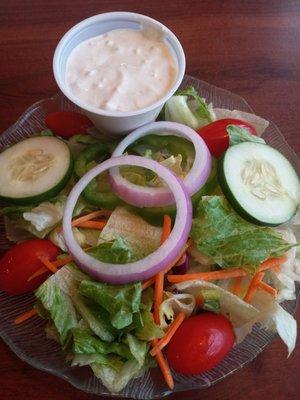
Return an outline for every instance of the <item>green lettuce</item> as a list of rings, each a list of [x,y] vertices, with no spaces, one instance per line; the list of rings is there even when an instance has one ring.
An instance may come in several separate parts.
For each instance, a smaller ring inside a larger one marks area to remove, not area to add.
[[[122,237],[119,236],[114,240],[100,243],[99,245],[89,250],[88,253],[97,259],[103,262],[117,264],[125,264],[133,261],[132,253],[128,245]]]
[[[74,354],[104,354],[104,355],[113,353],[125,359],[132,359],[133,356],[127,344],[116,342],[109,343],[103,341],[85,330],[80,329],[76,328],[77,329],[73,329],[73,350]]]
[[[133,323],[133,313],[139,312],[141,300],[141,291],[142,293],[141,283],[130,284],[119,286],[115,286],[100,282],[89,281],[83,280],[79,287],[79,293],[103,307],[109,314],[111,325],[117,329],[122,329]]]
[[[266,227],[260,227],[252,224],[244,220],[230,207],[222,196],[213,196],[209,197],[203,197],[199,204],[196,218],[194,218],[191,232],[191,236],[200,252],[209,257],[222,268],[241,267],[251,273],[255,272],[260,263],[271,257],[280,257],[293,246],[285,241],[280,234],[273,229]]]
[[[104,341],[108,342],[112,342],[117,336],[117,331],[112,325],[109,320],[109,315],[107,311],[100,306],[88,301],[89,300],[78,294],[74,294],[72,297],[72,300],[77,311],[88,325],[91,331]]]
[[[159,117],[168,121],[178,122],[189,126],[194,129],[197,129],[201,127],[206,125],[215,120],[215,116],[211,104],[208,105],[204,99],[200,97],[198,93],[194,87],[191,86],[185,89],[177,91],[175,95],[170,98],[165,104],[164,109],[164,115]]]
[[[251,134],[247,128],[244,128],[240,126],[234,125],[228,125],[226,129],[229,136],[229,141],[230,145],[235,145],[244,142],[253,142],[265,144],[265,140],[257,136]]]
[[[36,297],[40,302],[44,308],[44,309],[48,311],[51,318],[58,333],[60,342],[64,347],[68,341],[73,328],[75,328],[77,324],[76,312],[70,298],[59,286],[59,285],[48,279],[38,289],[35,293]]]

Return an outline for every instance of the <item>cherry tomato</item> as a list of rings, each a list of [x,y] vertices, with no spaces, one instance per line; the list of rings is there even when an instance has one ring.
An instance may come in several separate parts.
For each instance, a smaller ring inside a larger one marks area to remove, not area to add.
[[[15,245],[6,252],[0,261],[0,289],[12,295],[18,295],[34,291],[45,279],[45,274],[39,276],[29,281],[27,279],[43,266],[42,262],[37,257],[42,256],[47,257],[50,261],[56,259],[59,253],[59,248],[50,241],[45,239],[31,239]]]
[[[197,131],[206,143],[210,151],[213,156],[218,157],[229,147],[229,136],[226,129],[228,125],[236,125],[248,129],[249,132],[254,135],[257,135],[255,128],[250,124],[244,121],[237,119],[227,118],[229,119],[221,119],[217,121],[211,123],[201,128]]]
[[[68,138],[78,134],[87,134],[87,129],[93,126],[92,122],[84,115],[76,112],[64,111],[62,112],[55,112],[51,113],[46,116],[45,121],[46,126],[56,134],[65,138]]]
[[[183,374],[190,375],[198,374],[209,370],[222,361],[234,344],[235,337],[231,323],[227,318],[221,315],[209,312],[193,316],[184,321],[178,329],[171,340],[167,348],[167,357],[171,366],[176,371]]]

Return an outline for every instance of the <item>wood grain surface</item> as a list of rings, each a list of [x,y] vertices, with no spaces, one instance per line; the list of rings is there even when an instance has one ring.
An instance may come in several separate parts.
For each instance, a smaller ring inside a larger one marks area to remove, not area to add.
[[[85,18],[102,12],[123,10],[143,13],[159,20],[176,33],[184,48],[187,59],[187,73],[234,92],[244,97],[258,114],[276,123],[298,155],[300,150],[300,1],[281,0],[229,1],[156,0],[152,1],[140,0],[74,0],[70,1],[12,0],[1,0],[0,12],[0,132],[10,126],[28,106],[38,100],[52,95],[58,90],[52,74],[52,56],[58,40],[71,26]],[[277,338],[267,350],[243,370],[208,390],[182,393],[169,397],[173,399],[258,400],[269,398],[276,400],[298,400],[300,396],[300,349],[299,344],[291,357],[286,360],[286,350]],[[101,398],[82,393],[62,380],[34,369],[19,360],[4,343],[0,341],[0,400],[35,400],[45,398],[60,400],[95,400]],[[300,321],[299,310],[297,316]]]

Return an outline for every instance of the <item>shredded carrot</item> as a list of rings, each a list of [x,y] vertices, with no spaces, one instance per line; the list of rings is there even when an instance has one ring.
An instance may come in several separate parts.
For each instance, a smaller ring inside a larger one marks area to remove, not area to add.
[[[49,272],[49,269],[46,267],[44,266],[40,268],[33,274],[27,279],[27,283],[28,282],[39,276],[45,274],[43,273]]]
[[[34,308],[30,310],[29,310],[17,317],[14,321],[15,324],[20,324],[24,322],[32,317],[37,314],[37,312]]]
[[[259,282],[257,286],[259,287],[257,288],[264,290],[270,294],[274,297],[278,296],[277,295],[277,290],[271,286],[262,281],[260,282]]]
[[[242,283],[243,277],[241,276],[237,277],[236,277],[232,286],[231,292],[237,296],[240,295],[242,286]]]
[[[73,260],[72,256],[68,255],[67,256],[59,258],[55,261],[52,264],[57,268],[61,267],[69,263]]]
[[[192,280],[204,280],[208,281],[222,279],[227,279],[241,277],[249,275],[244,269],[240,268],[234,268],[236,269],[231,269],[215,271],[194,273],[193,274],[175,275],[168,275],[167,280],[172,283],[177,283]],[[272,258],[262,263],[258,269],[259,273],[260,272],[276,267],[284,262],[286,259],[284,256],[279,258]]]
[[[107,222],[107,220],[99,221],[90,220],[88,221],[84,221],[76,225],[77,227],[82,228],[92,229],[101,230],[103,229]]]
[[[271,258],[263,262],[260,266],[258,270],[259,271],[264,271],[272,268],[273,269],[277,269],[280,265],[286,261],[286,257],[280,257],[278,258]]]
[[[163,244],[167,238],[168,238],[171,232],[171,228],[172,222],[170,216],[166,214],[163,218],[163,225],[162,232],[161,236],[160,243]]]
[[[257,289],[259,283],[262,279],[264,275],[264,272],[257,272],[252,279],[249,286],[246,294],[243,300],[248,303],[250,303]]]
[[[173,389],[174,387],[174,381],[171,372],[170,368],[167,361],[163,355],[161,350],[159,350],[155,356],[158,364],[164,377],[165,381],[170,389]],[[157,345],[158,341],[158,339],[154,339],[156,340],[152,340],[152,346],[154,347]]]
[[[151,355],[154,356],[166,346],[170,341],[181,324],[184,320],[185,318],[185,314],[184,312],[180,312],[177,316],[173,322],[168,328],[164,336],[157,343],[150,352]]]
[[[73,219],[72,224],[73,227],[77,226],[83,223],[84,222],[95,219],[96,218],[102,217],[106,217],[106,218],[110,216],[112,212],[108,210],[98,210],[77,218],[75,219]]]
[[[156,277],[154,276],[148,279],[143,282],[142,283],[142,290],[145,290],[146,289],[155,283]]]
[[[38,256],[39,260],[43,263],[45,267],[53,273],[56,273],[57,272],[57,268],[48,258],[43,256]]]
[[[159,272],[155,277],[154,296],[154,320],[156,324],[160,324],[159,313],[159,308],[162,302],[163,298],[164,277],[164,272]]]

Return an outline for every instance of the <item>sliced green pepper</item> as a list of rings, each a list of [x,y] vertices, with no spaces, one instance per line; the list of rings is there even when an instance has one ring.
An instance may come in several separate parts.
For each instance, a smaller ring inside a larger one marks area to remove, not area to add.
[[[164,136],[153,134],[142,137],[128,147],[127,151],[136,153],[140,155],[144,156],[147,150],[152,150],[153,153],[158,152],[167,152],[167,156],[177,156],[179,153],[182,157],[183,163],[183,168],[189,161],[193,161],[195,157],[195,152],[193,144],[189,141],[185,139],[172,135],[166,135]]]
[[[116,206],[125,204],[116,194],[111,191],[107,173],[103,173],[98,177],[92,180],[83,191],[82,196],[88,203],[101,208],[114,209]],[[100,143],[91,145],[86,148],[76,157],[74,170],[77,178],[81,177],[88,171],[106,158],[110,157],[114,147],[115,147],[115,143]]]

